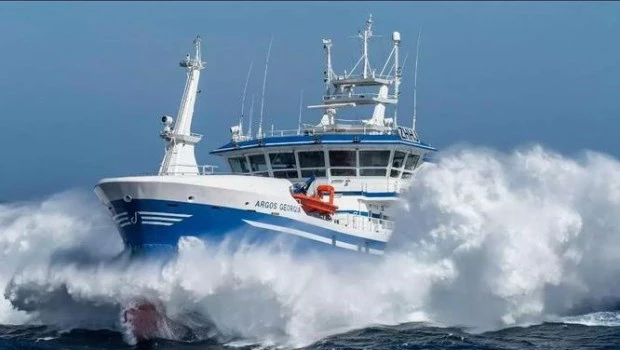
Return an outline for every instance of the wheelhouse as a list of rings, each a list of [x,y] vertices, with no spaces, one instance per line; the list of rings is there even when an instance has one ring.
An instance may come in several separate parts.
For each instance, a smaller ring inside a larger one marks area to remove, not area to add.
[[[233,173],[289,179],[294,183],[312,176],[322,183],[334,185],[338,194],[360,195],[359,201],[372,201],[389,200],[405,187],[414,173],[422,164],[427,153],[437,150],[433,147],[421,141],[415,128],[415,116],[411,128],[398,123],[397,108],[402,71],[399,55],[401,37],[399,32],[392,32],[393,48],[380,72],[373,68],[368,60],[369,41],[373,36],[372,30],[373,20],[369,16],[364,32],[359,34],[364,49],[360,58],[353,68],[342,75],[337,74],[332,67],[331,39],[323,39],[327,65],[324,73],[325,91],[321,103],[306,108],[324,110],[319,124],[301,125],[301,104],[299,117],[300,123],[297,130],[271,131],[270,135],[263,133],[261,116],[257,134],[253,135],[250,125],[245,133],[243,127],[243,101],[241,117],[238,124],[231,127],[231,141],[210,153],[224,157]],[[342,109],[353,112],[356,119],[340,118]],[[252,120],[253,103],[250,109],[250,120]],[[359,119],[366,114],[370,119]]]
[[[425,153],[434,149],[426,144],[412,142],[394,135],[372,135],[355,134],[351,135],[341,135],[337,138],[321,135],[322,137],[299,136],[295,137],[267,137],[260,141],[232,142],[212,152],[224,156],[233,173],[299,180],[313,175],[318,178],[333,178],[346,177],[407,179],[411,177],[415,169],[421,164]]]

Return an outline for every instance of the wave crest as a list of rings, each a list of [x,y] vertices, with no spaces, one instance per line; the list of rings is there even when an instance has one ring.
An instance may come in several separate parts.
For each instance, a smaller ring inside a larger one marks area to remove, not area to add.
[[[73,192],[56,195],[39,203],[0,205],[0,245],[4,266],[0,268],[0,282],[5,288],[5,298],[0,301],[0,323],[40,322],[70,328],[106,328],[122,330],[119,307],[138,297],[148,296],[161,301],[169,318],[184,335],[165,334],[166,337],[187,337],[188,329],[194,339],[216,338],[222,342],[243,339],[269,344],[303,345],[331,334],[369,325],[424,321],[443,325],[468,327],[479,330],[543,321],[559,316],[613,309],[620,294],[617,284],[620,276],[620,183],[620,163],[614,158],[588,151],[573,160],[536,145],[507,154],[481,148],[461,147],[443,152],[437,164],[427,164],[417,175],[401,206],[396,209],[397,225],[384,260],[370,264],[335,267],[336,262],[310,257],[300,259],[284,252],[275,252],[267,247],[244,250],[231,254],[192,238],[181,240],[178,259],[162,264],[135,263],[111,257],[121,251],[122,243],[103,211],[90,195]]]

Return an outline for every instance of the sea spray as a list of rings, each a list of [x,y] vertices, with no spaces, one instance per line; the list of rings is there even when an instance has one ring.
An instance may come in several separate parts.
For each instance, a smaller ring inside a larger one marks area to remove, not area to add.
[[[424,306],[434,319],[444,323],[486,328],[540,320],[546,315],[567,313],[585,303],[595,303],[604,297],[619,298],[620,290],[616,288],[619,275],[620,250],[616,248],[620,242],[620,169],[618,160],[593,152],[584,152],[578,159],[570,159],[536,146],[505,154],[486,149],[465,148],[446,152],[439,163],[420,172],[406,197],[409,211],[400,217],[391,244],[406,249],[414,261],[431,262],[446,258],[457,270],[456,278],[447,283],[435,285]]]
[[[73,254],[71,261],[92,257],[99,259],[119,250],[122,242],[117,235],[109,235],[113,228],[95,201],[90,200],[90,194],[77,191],[67,191],[49,197],[39,202],[6,203],[0,205],[0,286],[5,287],[14,275],[25,269],[49,269],[55,260],[60,260]],[[15,310],[7,298],[0,298],[0,323],[5,324],[22,323],[32,319],[33,315]]]
[[[5,263],[0,269],[0,281],[5,285],[5,299],[0,302],[2,322],[40,322],[51,325],[60,323],[66,328],[109,328],[123,331],[119,311],[122,305],[143,296],[162,302],[166,315],[177,327],[163,336],[173,339],[187,339],[187,328],[193,333],[191,339],[214,338],[221,342],[244,339],[266,344],[304,345],[331,334],[371,324],[392,324],[411,321],[425,321],[447,326],[456,325],[481,330],[541,321],[569,314],[588,306],[606,311],[620,295],[620,250],[620,163],[614,158],[587,151],[574,160],[536,146],[505,154],[492,150],[468,147],[443,151],[438,164],[428,164],[416,175],[402,205],[393,214],[397,219],[395,231],[384,259],[367,264],[334,266],[339,263],[311,255],[301,258],[265,247],[249,247],[234,253],[190,237],[180,241],[178,258],[160,265],[109,258],[121,252],[120,238],[104,212],[88,194],[59,194],[39,204],[13,204],[0,207],[0,246]]]

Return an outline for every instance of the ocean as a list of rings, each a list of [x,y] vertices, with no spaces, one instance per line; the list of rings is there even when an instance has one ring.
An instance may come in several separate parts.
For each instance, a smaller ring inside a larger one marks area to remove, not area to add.
[[[460,328],[445,328],[429,327],[418,324],[405,324],[397,326],[375,326],[328,337],[302,349],[413,349],[472,349],[505,350],[531,349],[620,349],[620,327],[591,326],[557,323],[546,323],[537,326],[511,328],[479,334],[472,334]],[[222,344],[214,340],[190,341],[181,342],[162,339],[153,340],[133,346],[124,342],[122,334],[118,332],[104,331],[73,330],[63,334],[58,334],[43,327],[4,326],[0,328],[0,349],[7,349],[214,349],[274,349],[278,347],[260,344]]]
[[[129,261],[121,254],[122,242],[105,211],[90,192],[78,189],[63,191],[39,200],[5,202],[0,205],[0,349],[108,349],[131,348],[177,349],[263,348],[358,349],[620,349],[620,218],[620,161],[607,155],[585,151],[571,158],[535,145],[505,153],[483,148],[460,147],[443,151],[438,163],[421,170],[394,216],[398,219],[389,250],[381,260],[349,265],[310,254],[303,257],[271,247],[248,247],[234,253],[190,237],[180,241],[178,257],[166,262]],[[165,320],[155,339],[138,344],[122,318],[122,309],[138,297],[156,301]]]

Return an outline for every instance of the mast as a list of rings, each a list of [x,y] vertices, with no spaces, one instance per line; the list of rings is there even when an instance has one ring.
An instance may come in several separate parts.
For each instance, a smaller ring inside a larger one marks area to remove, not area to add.
[[[416,128],[417,114],[417,77],[418,67],[419,49],[421,34],[421,30],[420,30],[417,41],[416,48],[416,55],[414,73],[414,94],[413,98],[414,102],[413,109],[413,115],[412,128],[415,132]]]
[[[319,123],[311,127],[313,132],[340,132],[344,130],[363,130],[364,133],[368,132],[388,134],[394,132],[398,127],[398,112],[397,108],[401,92],[403,66],[406,62],[408,54],[405,55],[405,60],[401,62],[402,57],[401,48],[401,33],[396,31],[392,32],[392,47],[388,57],[383,61],[381,71],[370,64],[370,39],[382,36],[373,34],[374,18],[370,14],[365,23],[364,29],[359,31],[352,37],[361,41],[361,52],[352,68],[344,71],[344,75],[339,75],[334,71],[332,57],[332,39],[322,38],[323,49],[325,54],[323,78],[325,85],[325,91],[320,104],[305,106],[310,109],[323,109],[323,114]],[[257,133],[252,133],[253,123],[249,123],[248,134],[244,136],[239,124],[231,127],[232,141],[236,142],[254,139],[261,139],[265,137],[263,128],[266,87],[269,63],[273,40],[273,34],[270,39],[266,55],[261,98],[260,113]],[[365,108],[364,115],[357,115],[355,120],[337,119],[337,112],[344,108]],[[301,119],[303,113],[299,109],[297,135],[301,134],[302,130]],[[242,99],[242,120],[246,115],[244,105],[245,97]],[[304,105],[303,89],[300,95],[300,107]],[[368,106],[372,108],[370,114]]]
[[[300,135],[301,133],[302,116],[302,112],[303,98],[304,91],[302,88],[300,95],[299,113],[298,118],[298,124],[297,135]]]
[[[159,135],[166,141],[166,151],[159,170],[159,175],[190,174],[197,174],[199,173],[194,151],[194,145],[199,142],[203,135],[191,134],[191,126],[194,110],[200,75],[200,71],[205,68],[205,62],[201,62],[201,40],[198,35],[193,42],[195,49],[194,57],[192,59],[188,53],[184,60],[179,63],[181,67],[185,68],[187,76],[186,82],[179,109],[176,122],[169,116],[163,116],[161,120],[165,127]]]
[[[370,14],[368,19],[366,22],[366,27],[362,36],[360,33],[360,36],[363,40],[363,78],[366,79],[368,78],[368,74],[370,71],[370,66],[368,56],[368,41],[372,36],[372,14]]]
[[[255,95],[253,94],[252,93],[251,102],[249,114],[249,118],[248,133],[247,132],[248,137],[251,137],[252,133],[253,117],[254,107]]]
[[[325,73],[324,81],[326,85],[326,94],[330,93],[329,92],[330,84],[334,76],[333,68],[332,67],[331,48],[332,44],[331,39],[323,39],[324,48],[326,52],[326,65],[327,65]]]
[[[394,51],[394,71],[395,69],[394,78],[394,96],[398,101],[400,92],[399,89],[401,81],[401,76],[402,72],[401,68],[399,64],[399,45],[401,40],[399,31],[394,31],[392,37],[394,44],[393,53]],[[397,127],[398,123],[397,112],[399,108],[394,108],[394,126]]]
[[[268,66],[273,39],[273,35],[270,39],[266,60],[265,67],[263,84],[262,88],[261,107],[260,115],[259,126],[257,137],[261,138],[263,137],[262,128],[263,118],[264,106],[265,94]]]
[[[252,71],[253,66],[253,62],[252,60],[246,77],[246,78],[242,96],[241,109],[241,115],[239,123],[239,131],[243,136],[243,126],[244,114],[245,110],[244,109],[246,94],[250,76]]]
[[[332,68],[331,49],[332,43],[330,39],[323,39],[323,47],[326,53],[326,61],[327,67],[323,74],[326,85],[326,92],[323,98],[322,104],[308,106],[308,108],[320,108],[324,110],[323,117],[316,127],[325,130],[336,124],[336,113],[338,109],[346,107],[374,106],[371,118],[362,120],[364,128],[370,127],[382,132],[388,132],[394,128],[396,118],[386,118],[386,106],[397,106],[402,72],[402,67],[400,63],[400,47],[401,37],[399,32],[392,32],[393,48],[381,71],[377,76],[369,61],[369,40],[375,36],[372,31],[373,19],[369,14],[364,31],[358,32],[357,36],[362,42],[362,54],[349,72],[345,70],[343,76],[339,76],[334,73]],[[388,73],[384,75],[385,70],[391,62],[391,67]],[[371,88],[379,90],[374,93],[366,91]],[[356,89],[363,90],[356,93]]]

